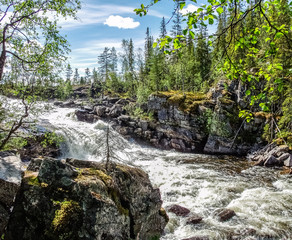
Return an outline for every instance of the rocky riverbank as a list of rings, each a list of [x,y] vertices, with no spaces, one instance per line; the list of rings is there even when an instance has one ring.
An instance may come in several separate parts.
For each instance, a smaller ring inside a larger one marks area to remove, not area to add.
[[[196,93],[162,92],[152,94],[149,98],[147,103],[143,104],[137,104],[134,100],[107,96],[103,98],[94,100],[85,104],[81,101],[55,102],[54,104],[61,107],[73,107],[78,108],[75,113],[78,120],[93,123],[100,119],[110,122],[114,129],[127,138],[133,138],[141,140],[156,147],[164,149],[174,149],[183,152],[238,155],[244,156],[261,148],[267,144],[262,138],[264,127],[270,120],[270,115],[263,112],[255,112],[252,117],[252,121],[247,123],[245,119],[238,118],[239,107],[245,104],[243,100],[242,91],[239,90],[240,86],[235,87],[235,82],[227,88],[223,83],[219,83],[217,88],[211,89],[208,94]]]
[[[159,190],[152,187],[147,174],[140,169],[120,164],[111,164],[110,169],[106,170],[104,165],[99,163],[72,159],[57,160],[49,157],[42,159],[33,159],[25,171],[21,171],[18,166],[21,162],[17,156],[13,155],[1,157],[1,162],[9,165],[1,176],[4,185],[1,181],[0,236],[5,231],[4,239],[8,240],[23,239],[99,239],[158,239],[162,232],[168,220],[166,213],[161,207],[162,203]],[[16,178],[17,182],[13,182],[12,176]],[[3,179],[9,175],[12,179]],[[13,212],[9,212],[13,205]],[[8,217],[9,221],[7,226]]]

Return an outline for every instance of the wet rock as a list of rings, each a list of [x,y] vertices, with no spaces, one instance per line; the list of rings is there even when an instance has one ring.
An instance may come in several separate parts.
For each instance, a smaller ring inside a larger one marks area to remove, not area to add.
[[[5,240],[17,240],[77,239],[152,239],[160,236],[168,220],[166,213],[161,208],[162,203],[159,190],[152,187],[147,174],[140,169],[118,164],[110,164],[111,171],[106,171],[103,164],[87,161],[80,161],[75,159],[59,160],[46,158],[41,161],[34,162],[29,169],[39,169],[39,172],[26,171],[22,187],[18,195],[5,236]]]
[[[290,154],[290,156],[285,160],[284,161],[284,166],[288,167],[292,167],[292,154]]]
[[[11,207],[12,207],[17,193],[20,188],[22,176],[23,175],[21,159],[12,152],[0,152],[0,235],[1,237],[6,227],[10,215]]]
[[[190,210],[186,208],[176,204],[172,205],[167,208],[168,211],[173,213],[178,216],[183,216],[183,217],[187,216],[190,212]]]
[[[194,214],[191,214],[190,218],[189,216],[186,223],[189,224],[194,224],[194,225],[199,223],[201,222],[203,218],[202,217],[198,215],[193,213]]]
[[[60,106],[64,103],[61,101],[56,101],[52,104],[56,106]]]
[[[61,107],[67,108],[74,107],[75,106],[75,102],[72,100],[70,100],[65,102],[61,105],[59,106]]]
[[[207,236],[196,236],[194,237],[182,239],[183,240],[209,240],[209,237]]]
[[[272,155],[269,157],[268,157],[264,163],[264,166],[268,167],[272,166],[276,166],[280,164],[280,163],[277,158]]]
[[[226,221],[230,219],[234,216],[236,215],[234,211],[230,209],[225,209],[221,211],[217,214],[217,215],[219,219],[219,221]]]
[[[91,112],[95,109],[93,108],[95,107],[87,105],[83,107],[83,109],[89,112]]]
[[[270,167],[277,166],[281,166],[285,165],[285,160],[288,167],[289,165],[289,159],[291,158],[291,154],[289,151],[289,147],[286,145],[277,146],[276,144],[271,144],[259,150],[252,153],[253,154],[248,155],[248,159],[253,161],[257,161],[256,165]]]
[[[94,122],[98,121],[99,117],[93,114],[88,112],[88,111],[81,109],[75,111],[75,114],[78,120],[81,121],[90,123],[94,123]]]

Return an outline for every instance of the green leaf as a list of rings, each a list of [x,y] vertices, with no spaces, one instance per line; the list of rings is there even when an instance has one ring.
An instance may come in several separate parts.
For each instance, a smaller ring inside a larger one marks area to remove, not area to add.
[[[212,25],[214,22],[215,21],[211,18],[208,19],[210,25]]]
[[[223,9],[222,7],[217,7],[219,8],[216,8],[217,13],[220,15],[222,14],[224,10]]]
[[[249,91],[248,89],[245,93],[246,96],[249,96],[251,93],[250,89]]]
[[[189,31],[189,33],[192,39],[196,38],[195,37],[195,35],[193,31]]]
[[[157,44],[157,42],[154,42],[153,44],[153,48],[156,48]]]
[[[181,10],[185,7],[186,3],[187,2],[180,2],[180,10]]]
[[[281,38],[284,34],[281,32],[277,32],[275,36],[275,39],[277,39]]]

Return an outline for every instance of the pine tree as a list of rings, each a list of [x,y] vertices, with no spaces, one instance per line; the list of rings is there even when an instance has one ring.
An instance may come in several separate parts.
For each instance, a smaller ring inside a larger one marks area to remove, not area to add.
[[[90,70],[91,69],[87,68],[85,70],[85,81],[87,84],[91,83],[91,75]]]
[[[145,72],[148,76],[150,70],[150,66],[151,58],[153,55],[153,38],[150,34],[150,30],[148,26],[146,32],[145,45],[144,49],[145,61]]]
[[[111,49],[110,56],[111,54],[111,72],[115,72],[117,71],[118,59],[116,50],[113,46]]]
[[[73,73],[73,71],[70,64],[68,64],[66,70],[66,80],[69,81],[70,81]]]
[[[181,25],[182,21],[182,15],[179,10],[180,10],[180,0],[175,0],[175,11],[173,13],[173,23],[171,31],[171,34],[174,38],[179,35],[182,35],[182,29]]]
[[[165,38],[167,34],[166,25],[165,18],[163,17],[161,22],[160,29],[160,36],[158,37],[162,38]]]
[[[80,77],[78,72],[78,68],[75,68],[75,70],[73,78],[73,84],[78,84],[79,82],[79,77]]]
[[[104,82],[106,82],[108,80],[110,71],[111,71],[112,67],[112,57],[110,51],[111,50],[107,47],[105,47],[103,53],[98,56],[99,72],[101,76],[102,77]]]

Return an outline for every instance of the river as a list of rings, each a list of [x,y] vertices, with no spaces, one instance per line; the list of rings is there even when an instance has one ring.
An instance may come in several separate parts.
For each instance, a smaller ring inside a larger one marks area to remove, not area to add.
[[[140,167],[148,173],[153,185],[160,188],[164,208],[172,204],[178,204],[203,217],[203,221],[199,224],[195,225],[186,224],[186,218],[178,217],[169,212],[170,220],[166,227],[164,236],[160,240],[177,240],[197,236],[207,236],[211,239],[243,239],[247,240],[258,239],[269,240],[267,239],[284,240],[292,239],[292,180],[291,176],[280,175],[280,170],[253,166],[245,160],[226,156],[220,157],[197,154],[185,154],[172,151],[165,151],[139,145],[133,141],[128,141],[111,129],[111,143],[112,157],[116,157],[119,161]],[[74,117],[74,109],[57,108],[41,116],[40,124],[53,129],[64,136],[65,142],[62,146],[62,157],[69,157],[86,160],[102,161],[104,157],[104,147],[107,124],[101,121],[91,124],[77,121]],[[233,209],[237,215],[227,222],[220,222],[214,214],[223,208]]]

